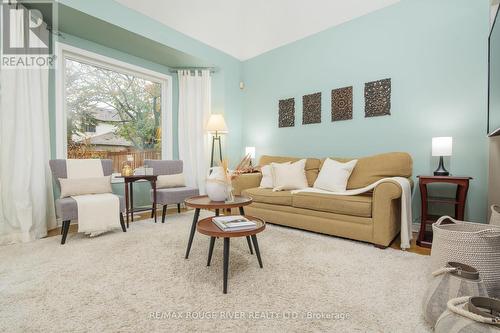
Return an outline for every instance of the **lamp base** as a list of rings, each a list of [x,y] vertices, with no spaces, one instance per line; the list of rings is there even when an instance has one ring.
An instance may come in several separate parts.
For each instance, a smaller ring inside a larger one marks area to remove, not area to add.
[[[440,159],[438,167],[434,172],[434,176],[449,176],[449,172],[445,169],[443,160],[443,156],[440,156]]]

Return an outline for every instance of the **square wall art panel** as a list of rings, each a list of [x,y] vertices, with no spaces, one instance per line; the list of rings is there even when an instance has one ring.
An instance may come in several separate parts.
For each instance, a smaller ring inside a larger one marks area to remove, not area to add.
[[[331,90],[331,120],[336,121],[349,120],[353,118],[353,87],[352,86]]]
[[[303,96],[303,124],[308,124],[321,123],[321,93],[319,92],[317,93],[311,94]]]
[[[391,103],[391,79],[386,79],[365,83],[365,117],[372,117],[390,115]]]
[[[293,98],[288,98],[290,99],[279,100],[279,127],[293,127],[295,124],[295,99]]]

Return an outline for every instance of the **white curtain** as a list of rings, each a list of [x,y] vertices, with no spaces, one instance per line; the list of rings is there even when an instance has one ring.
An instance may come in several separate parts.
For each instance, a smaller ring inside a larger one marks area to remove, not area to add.
[[[48,70],[34,67],[29,69],[23,68],[1,68],[0,73],[0,244],[5,244],[29,241],[46,236],[48,229],[56,227],[51,176],[48,164],[50,156],[49,118],[48,111]],[[12,37],[19,39],[20,44],[23,37],[22,30],[18,28]],[[45,29],[44,24],[38,29]],[[23,22],[17,22],[19,26]],[[16,18],[21,19],[22,15]]]
[[[184,172],[187,185],[198,187],[201,193],[205,193],[205,179],[207,174],[209,161],[208,151],[209,143],[209,137],[205,127],[210,114],[211,98],[211,80],[209,70],[195,71],[181,70],[178,73],[179,89],[179,114],[178,125],[179,147],[179,157],[184,163]]]

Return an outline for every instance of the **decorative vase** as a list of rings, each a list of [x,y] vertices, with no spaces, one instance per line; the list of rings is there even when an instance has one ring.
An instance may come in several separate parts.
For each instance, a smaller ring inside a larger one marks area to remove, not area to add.
[[[500,333],[500,300],[484,297],[462,297],[450,300],[447,305],[447,310],[438,318],[435,328],[435,333]]]
[[[225,201],[227,198],[227,181],[223,167],[213,167],[209,169],[209,173],[206,180],[206,192],[211,201]]]
[[[500,206],[498,205],[491,205],[491,214],[489,224],[494,225],[500,226]]]
[[[448,301],[453,298],[465,296],[488,296],[485,285],[476,269],[470,266],[464,264],[453,262],[448,262],[445,267],[432,273],[434,277],[428,289],[423,302],[423,311],[425,320],[430,324],[434,326],[440,315],[446,310]]]
[[[226,201],[229,202],[234,202],[234,198],[233,189],[232,183],[228,182],[226,185]]]

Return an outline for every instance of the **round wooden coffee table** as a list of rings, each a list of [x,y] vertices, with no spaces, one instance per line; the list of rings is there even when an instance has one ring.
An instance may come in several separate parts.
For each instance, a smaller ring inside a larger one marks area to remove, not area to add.
[[[220,201],[211,201],[206,194],[202,196],[197,196],[189,198],[185,200],[185,205],[192,208],[195,208],[195,211],[188,241],[187,249],[186,250],[185,259],[188,259],[190,251],[196,230],[196,225],[198,222],[200,210],[203,209],[211,210],[211,209],[215,210],[215,215],[219,217],[220,210],[235,208],[239,208],[240,215],[244,215],[244,206],[250,205],[252,202],[252,198],[238,195],[234,196],[234,200],[230,202]],[[251,255],[253,253],[252,246],[250,241],[250,237],[248,235],[247,240]]]
[[[250,216],[244,216],[248,219],[256,222],[257,226],[251,229],[232,231],[224,231],[212,222],[213,217],[205,218],[198,222],[197,227],[197,231],[203,234],[211,237],[210,241],[207,266],[210,266],[214,246],[216,238],[220,237],[224,239],[223,256],[223,293],[227,294],[227,284],[229,261],[230,238],[237,237],[251,237],[260,268],[263,268],[260,252],[256,235],[265,229],[265,222],[261,219]]]

